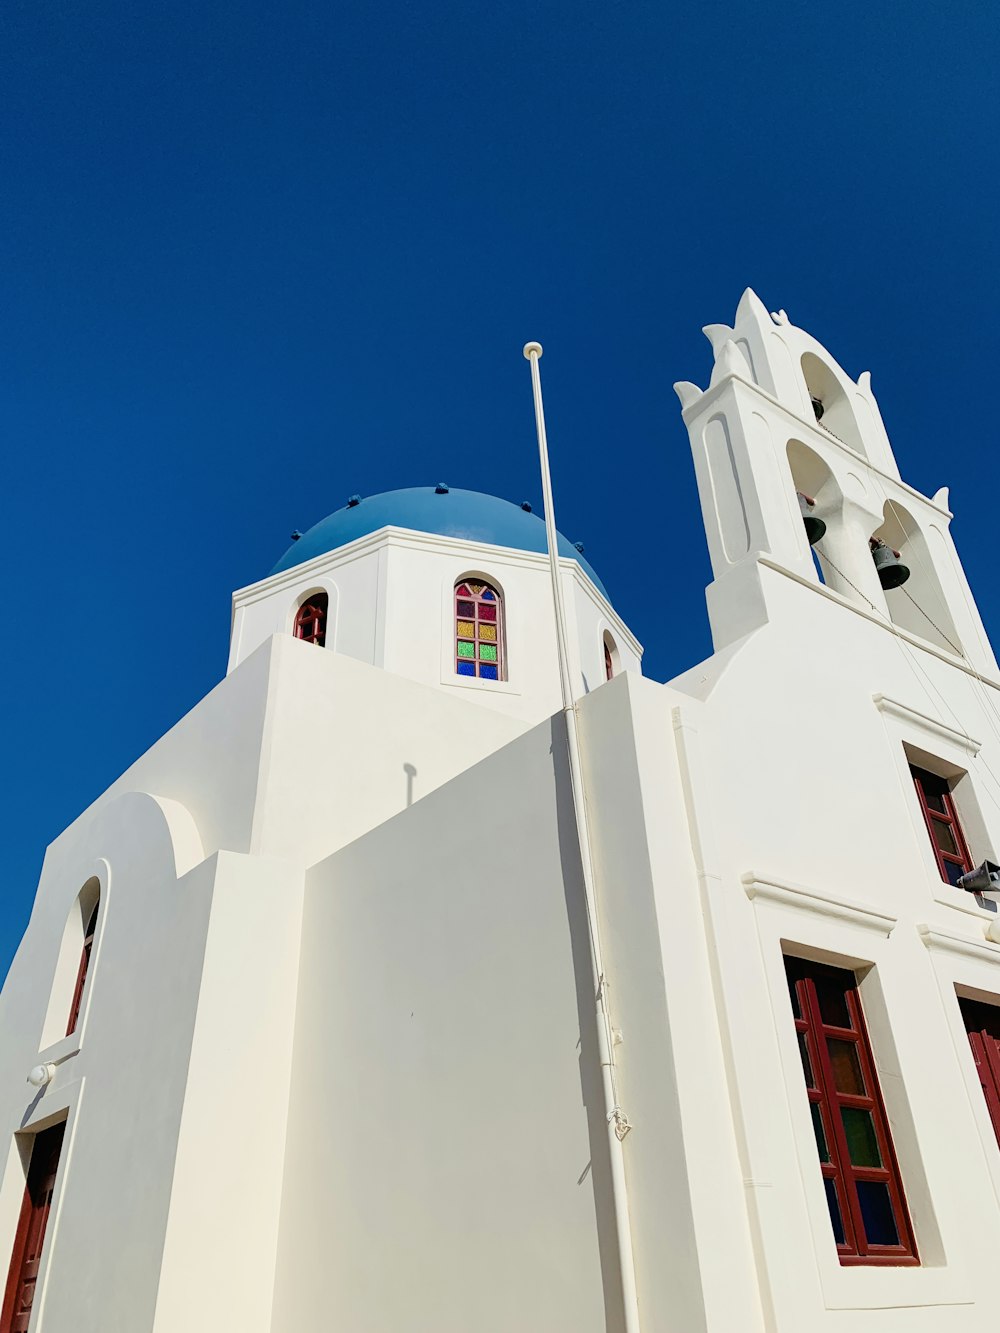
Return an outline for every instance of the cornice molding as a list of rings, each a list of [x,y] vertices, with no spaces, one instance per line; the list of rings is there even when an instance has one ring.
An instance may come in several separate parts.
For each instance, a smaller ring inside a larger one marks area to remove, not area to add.
[[[753,902],[760,900],[788,908],[845,922],[887,937],[895,929],[898,918],[872,909],[852,900],[772,877],[766,877],[756,872],[746,872],[741,878],[747,897]]]
[[[985,938],[976,939],[922,923],[917,925],[917,930],[927,948],[935,950],[948,952],[995,965],[1000,964],[1000,944],[989,943]]]
[[[882,693],[876,693],[872,697],[874,703],[881,713],[887,714],[908,725],[930,733],[975,756],[981,748],[981,742]]]

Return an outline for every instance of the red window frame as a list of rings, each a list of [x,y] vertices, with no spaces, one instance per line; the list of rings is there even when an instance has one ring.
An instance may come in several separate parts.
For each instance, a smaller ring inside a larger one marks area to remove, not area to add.
[[[78,1023],[91,957],[99,909],[99,900],[92,910],[86,929],[70,1011],[66,1033],[67,1037],[75,1031]]]
[[[296,614],[293,627],[294,637],[321,647],[325,645],[329,604],[329,596],[324,591],[310,595],[299,608]]]
[[[940,875],[945,882],[955,885],[959,877],[971,871],[974,866],[957,813],[948,779],[912,764],[910,769]]]
[[[854,973],[795,957],[786,957],[785,964],[806,1087],[838,1256],[842,1265],[914,1266],[920,1263],[871,1051]]]
[[[958,996],[959,1003],[977,1072],[997,1139],[1000,1145],[1000,1007]]]
[[[24,1195],[12,1252],[3,1304],[0,1310],[0,1333],[25,1333],[29,1325],[65,1128],[64,1121],[34,1135]]]

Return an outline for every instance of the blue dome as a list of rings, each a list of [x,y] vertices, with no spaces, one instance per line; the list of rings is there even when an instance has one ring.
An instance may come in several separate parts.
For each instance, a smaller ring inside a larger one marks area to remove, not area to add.
[[[387,526],[391,526],[544,554],[547,550],[545,526],[541,518],[515,504],[487,494],[452,488],[439,494],[433,486],[392,491],[367,497],[334,512],[309,529],[301,538],[292,544],[270,573],[282,572]],[[603,584],[575,547],[560,534],[558,542],[560,556],[576,559],[598,589],[607,597]]]

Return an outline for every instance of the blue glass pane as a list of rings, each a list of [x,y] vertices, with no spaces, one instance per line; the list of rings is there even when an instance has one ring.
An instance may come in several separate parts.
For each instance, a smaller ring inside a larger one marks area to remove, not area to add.
[[[893,1246],[900,1244],[887,1185],[883,1182],[857,1180],[856,1185],[868,1245]]]
[[[492,601],[496,600],[495,595],[492,591],[488,589],[484,589],[481,595],[483,600]]]
[[[457,662],[457,673],[464,676],[475,676],[475,666],[474,662],[466,660],[461,660]]]
[[[480,676],[485,679],[498,680],[498,669],[496,664],[480,663]]]
[[[845,1243],[844,1229],[837,1197],[836,1186],[834,1180],[825,1177],[824,1182],[828,1205],[836,1243],[840,1245]]]

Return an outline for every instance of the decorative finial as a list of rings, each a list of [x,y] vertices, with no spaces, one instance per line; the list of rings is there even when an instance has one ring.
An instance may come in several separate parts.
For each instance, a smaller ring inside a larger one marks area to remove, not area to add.
[[[572,544],[574,548],[579,554],[583,555],[585,551],[584,543],[580,541],[577,541]]]
[[[347,505],[348,508],[355,507],[361,503],[362,498],[359,494],[354,494],[348,498]]]
[[[534,354],[540,359],[544,350],[539,342],[529,342],[524,345],[523,352],[524,358],[530,360]]]
[[[445,494],[449,493],[449,486],[443,482],[439,482],[435,488],[435,494]]]
[[[294,542],[300,540],[303,535],[302,532],[297,529],[290,534],[290,540]]]
[[[779,325],[787,325],[790,323],[788,315],[783,309],[780,309],[776,312],[770,312],[771,317],[774,322]]]
[[[530,502],[526,501],[522,501],[520,506],[522,510],[528,513],[532,513],[532,506]]]
[[[681,403],[682,411],[691,406],[702,396],[703,392],[697,385],[686,381],[675,382],[673,388]]]

